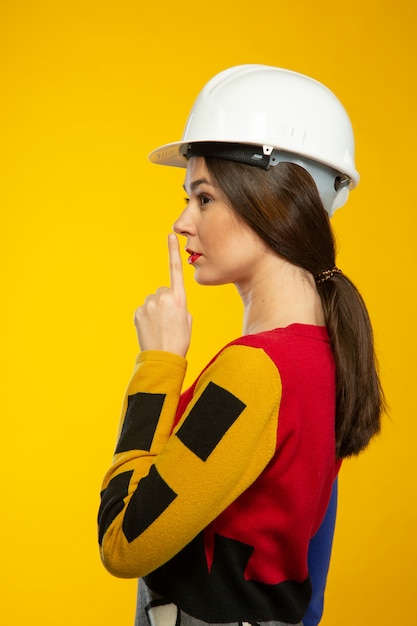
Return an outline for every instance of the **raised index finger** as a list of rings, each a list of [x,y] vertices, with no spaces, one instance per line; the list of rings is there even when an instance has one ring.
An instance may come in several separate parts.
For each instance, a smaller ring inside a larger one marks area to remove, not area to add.
[[[176,234],[171,233],[168,238],[169,259],[170,271],[170,285],[175,294],[185,298],[185,292],[183,276],[183,270],[182,261],[180,253],[179,243]]]

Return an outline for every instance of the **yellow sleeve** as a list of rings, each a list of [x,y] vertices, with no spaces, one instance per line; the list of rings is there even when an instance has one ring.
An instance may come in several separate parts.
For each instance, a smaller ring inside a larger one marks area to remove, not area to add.
[[[281,398],[281,382],[276,366],[262,349],[233,344],[225,349],[199,378],[191,401],[172,435],[168,435],[175,413],[174,403],[163,403],[161,413],[149,451],[137,450],[120,451],[115,457],[114,463],[103,484],[101,523],[101,554],[104,564],[112,574],[122,577],[142,577],[162,565],[174,556],[223,511],[259,476],[274,454],[276,446],[279,406]],[[166,378],[164,371],[164,378],[155,387],[157,393],[164,393]],[[124,425],[119,443],[123,438]]]

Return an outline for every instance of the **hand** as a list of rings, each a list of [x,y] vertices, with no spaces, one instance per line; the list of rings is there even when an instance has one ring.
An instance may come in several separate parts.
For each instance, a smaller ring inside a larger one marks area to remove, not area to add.
[[[147,297],[143,305],[136,310],[134,319],[139,343],[141,350],[159,350],[171,352],[185,357],[190,343],[191,333],[191,314],[187,311],[186,298],[183,277],[183,271],[178,240],[175,234],[170,234],[168,240],[170,275],[170,287],[161,287],[154,294]]]

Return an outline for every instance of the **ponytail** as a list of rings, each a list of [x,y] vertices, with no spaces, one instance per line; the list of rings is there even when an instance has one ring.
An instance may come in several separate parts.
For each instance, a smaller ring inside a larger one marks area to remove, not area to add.
[[[344,274],[334,274],[330,279],[321,282],[317,286],[322,302],[328,331],[336,364],[336,453],[339,458],[343,458],[358,454],[366,448],[371,438],[380,431],[380,419],[384,406],[384,400],[377,369],[372,329],[368,313],[362,297],[351,281]]]

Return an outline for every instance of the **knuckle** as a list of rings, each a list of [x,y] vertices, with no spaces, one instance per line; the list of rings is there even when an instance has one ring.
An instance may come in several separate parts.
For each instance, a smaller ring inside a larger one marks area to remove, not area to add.
[[[134,316],[134,323],[136,323],[140,321],[142,317],[142,313],[143,311],[142,307],[138,307],[135,311]]]
[[[171,300],[170,293],[167,291],[161,291],[158,295],[158,301],[159,305],[164,306],[170,304]]]

